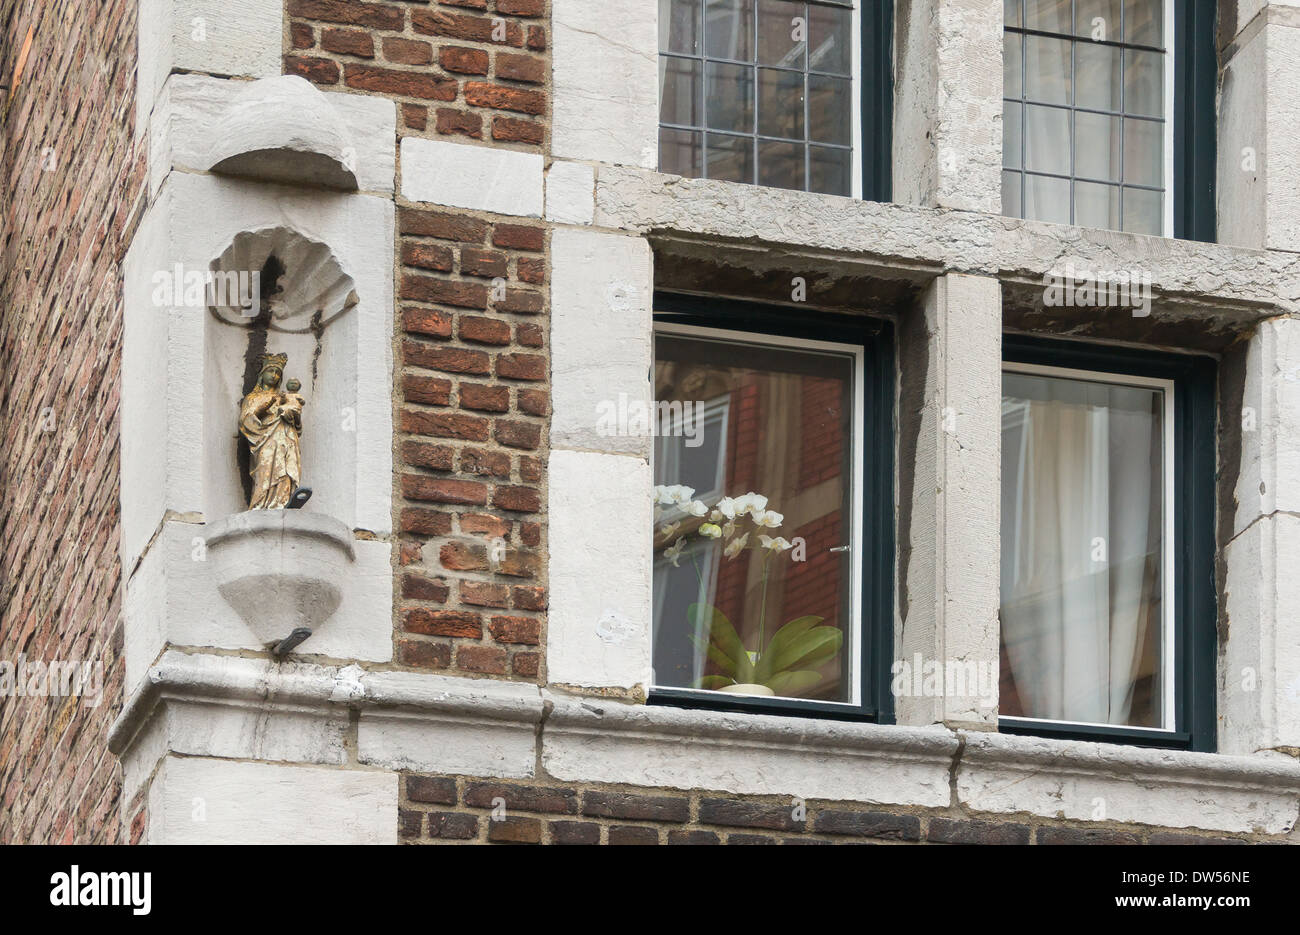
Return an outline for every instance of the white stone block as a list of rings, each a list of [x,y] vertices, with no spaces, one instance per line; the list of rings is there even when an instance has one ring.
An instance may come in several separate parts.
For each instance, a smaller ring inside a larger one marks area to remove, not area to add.
[[[547,667],[550,683],[598,687],[649,688],[651,659],[651,469],[644,460],[621,456],[553,450],[549,460],[549,552],[550,598],[548,624]]]
[[[553,89],[552,154],[557,157],[654,168],[658,163],[658,21],[657,4],[640,0],[607,0],[595,4],[582,0],[554,0],[552,7],[552,67]]]
[[[592,166],[580,163],[555,161],[546,172],[546,220],[562,223],[588,225],[592,223],[594,212],[595,171]]]
[[[636,427],[629,418],[618,415],[640,405],[646,413],[652,400],[650,374],[653,363],[652,304],[653,287],[651,250],[644,239],[592,231],[556,229],[552,235],[551,312],[552,418],[551,447],[616,452],[648,457],[652,442],[650,434],[627,435],[623,429]]]
[[[543,204],[543,159],[541,155],[406,136],[401,142],[401,194],[409,200],[517,216],[541,217]]]
[[[358,758],[361,763],[392,769],[492,777],[528,778],[534,775],[536,756],[535,726],[531,723],[482,720],[453,715],[445,718],[434,712],[411,713],[363,711],[358,726]]]
[[[1235,491],[1236,505],[1233,533],[1239,533],[1258,517],[1279,511],[1300,514],[1300,319],[1273,319],[1261,323],[1247,346],[1245,383],[1242,398],[1240,467]]]
[[[156,844],[397,844],[398,776],[384,771],[277,765],[202,758],[167,756],[149,789],[147,842]]]

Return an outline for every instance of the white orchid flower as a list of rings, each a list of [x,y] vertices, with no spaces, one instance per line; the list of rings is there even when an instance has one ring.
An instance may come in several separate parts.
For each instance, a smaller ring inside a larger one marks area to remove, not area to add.
[[[760,535],[759,539],[760,544],[763,548],[778,552],[785,551],[792,548],[792,543],[782,537],[773,538],[766,535]]]
[[[729,539],[736,533],[736,524],[734,520],[726,523],[722,528],[724,537]]]
[[[685,507],[685,514],[695,517],[704,517],[709,511],[707,506],[703,501],[695,500],[691,500]]]
[[[663,554],[671,563],[673,567],[678,567],[678,562],[687,541],[683,538],[677,540],[674,545],[664,550]]]
[[[755,515],[765,510],[768,502],[768,497],[755,493],[751,491],[741,497],[736,499],[736,509],[738,514],[747,513]]]
[[[699,528],[699,532],[701,536],[708,538],[716,539],[722,537],[722,529],[717,525],[713,523],[704,523]]]
[[[774,511],[760,510],[753,512],[751,515],[754,522],[757,526],[768,528],[775,528],[780,526],[784,519],[783,515]]]
[[[660,528],[659,533],[665,537],[670,537],[681,527],[681,522],[675,522],[666,524]]]
[[[714,512],[716,521],[723,519],[730,521],[735,519],[740,510],[738,509],[736,500],[730,497],[724,497],[717,502]]]
[[[749,536],[748,532],[728,544],[724,550],[725,557],[729,559],[733,558],[746,547]]]

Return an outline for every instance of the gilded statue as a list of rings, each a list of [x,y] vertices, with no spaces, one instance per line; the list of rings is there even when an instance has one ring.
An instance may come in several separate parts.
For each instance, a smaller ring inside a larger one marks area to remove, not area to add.
[[[299,491],[301,472],[300,440],[304,399],[298,392],[302,385],[295,379],[290,379],[282,391],[280,386],[287,360],[286,354],[264,354],[256,386],[243,398],[240,409],[240,431],[249,444],[252,485],[249,509],[282,509],[288,506],[301,506],[309,492],[305,490]]]

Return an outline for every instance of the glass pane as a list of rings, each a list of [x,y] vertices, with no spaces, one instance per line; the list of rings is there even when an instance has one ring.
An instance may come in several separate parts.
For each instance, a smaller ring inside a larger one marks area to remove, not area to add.
[[[810,191],[828,194],[847,196],[852,195],[851,173],[852,169],[852,156],[850,150],[816,146],[809,146],[810,168]]]
[[[656,520],[654,543],[653,666],[657,685],[731,693],[845,701],[852,699],[851,591],[853,552],[836,550],[851,544],[854,383],[854,359],[849,353],[813,352],[768,345],[660,334],[655,338],[655,392],[662,416],[655,441]],[[813,616],[812,627],[781,631],[785,624]],[[800,553],[785,546],[801,538]]]
[[[1125,113],[1158,116],[1164,116],[1163,81],[1164,57],[1162,53],[1127,50],[1125,54]]]
[[[1077,107],[1118,112],[1121,108],[1121,50],[1116,47],[1079,41],[1075,47],[1075,102]]]
[[[1080,111],[1075,113],[1075,175],[1084,178],[1119,181],[1121,177],[1120,144],[1120,118]]]
[[[686,131],[667,129],[661,129],[659,136],[659,168],[661,172],[689,177],[700,177],[702,173],[702,133],[695,131]]]
[[[721,64],[711,62],[707,64],[707,84],[705,92],[707,99],[706,115],[708,128],[750,133],[754,131],[754,107],[753,69],[748,66]]]
[[[1019,27],[1021,24],[1021,14],[1022,0],[1004,0],[1004,15],[1005,25],[1009,27]]]
[[[760,140],[758,144],[758,182],[763,185],[781,188],[800,190],[805,190],[805,177],[804,144],[764,141]]]
[[[1021,174],[1017,172],[1011,172],[1003,171],[1002,176],[1002,214],[1011,217],[1023,217],[1021,199]]]
[[[1004,97],[1015,98],[1022,96],[1022,68],[1021,49],[1024,37],[1020,34],[1014,33],[1004,33]]]
[[[754,61],[754,35],[753,0],[706,0],[705,15],[705,41],[707,57],[740,61]]]
[[[1129,119],[1124,119],[1124,182],[1161,187],[1163,183],[1163,122]]]
[[[1163,232],[1163,202],[1162,193],[1140,189],[1125,188],[1123,197],[1124,203],[1124,220],[1123,229],[1130,232],[1160,236]]]
[[[1019,168],[1021,164],[1021,129],[1022,105],[1015,102],[1004,102],[1003,119],[1003,166],[1010,168]]]
[[[804,3],[785,0],[758,0],[758,63],[763,64],[802,69],[805,65],[806,40],[808,25]]]
[[[748,183],[754,183],[753,151],[753,137],[727,136],[710,132],[707,136],[707,178]]]
[[[1070,104],[1071,70],[1070,41],[1032,36],[1026,36],[1025,98],[1049,103]]]
[[[851,144],[851,80],[812,75],[808,78],[809,88],[810,137],[815,141],[847,145]]]
[[[1099,41],[1120,41],[1122,34],[1121,11],[1121,0],[1076,0],[1075,19],[1075,35]]]
[[[1163,0],[1125,0],[1125,41],[1131,44],[1163,47]]]
[[[849,75],[851,68],[852,26],[852,11],[843,8],[809,5],[809,66],[810,70]]]
[[[697,60],[660,56],[661,95],[660,108],[660,123],[701,126],[701,100],[702,88],[701,63]]]
[[[801,140],[805,138],[804,132],[805,103],[803,89],[803,73],[762,68],[758,70],[759,90],[759,133],[763,135]]]
[[[1068,180],[1026,174],[1023,217],[1029,219],[1062,224],[1070,224],[1070,184]]]
[[[1065,34],[1069,34],[1071,30],[1071,0],[1025,0],[1025,27],[1030,29]]]
[[[1113,230],[1120,229],[1119,186],[1104,185],[1080,181],[1075,181],[1074,196],[1075,224],[1080,226]]]
[[[699,37],[700,29],[701,0],[659,0],[659,48],[661,52],[675,52],[691,55],[700,55]]]
[[[998,709],[1005,715],[1089,723],[1152,727],[1164,727],[1162,671],[1163,570],[1163,392],[1156,388],[1124,386],[1052,376],[1004,373],[1002,413],[1001,686]]]
[[[1027,169],[1066,175],[1070,174],[1070,111],[1064,109],[1025,105],[1025,137],[1024,142]]]

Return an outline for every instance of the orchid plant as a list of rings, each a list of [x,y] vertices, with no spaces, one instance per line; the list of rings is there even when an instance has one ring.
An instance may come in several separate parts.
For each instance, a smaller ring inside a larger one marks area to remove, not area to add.
[[[825,618],[813,615],[797,617],[783,625],[765,642],[766,604],[771,562],[793,547],[791,541],[759,531],[778,529],[785,516],[768,508],[768,497],[753,492],[719,499],[712,507],[694,497],[695,489],[681,485],[654,487],[656,537],[670,543],[661,553],[676,568],[690,541],[713,540],[722,547],[725,560],[731,560],[747,549],[762,552],[762,586],[756,648],[749,651],[736,628],[718,608],[709,604],[692,604],[688,609],[691,642],[713,663],[721,674],[704,676],[696,683],[699,688],[740,693],[796,696],[817,684],[823,676],[816,670],[839,652],[844,638],[839,628],[821,625]],[[704,585],[698,562],[691,555],[698,580]],[[691,528],[690,519],[706,520]]]

